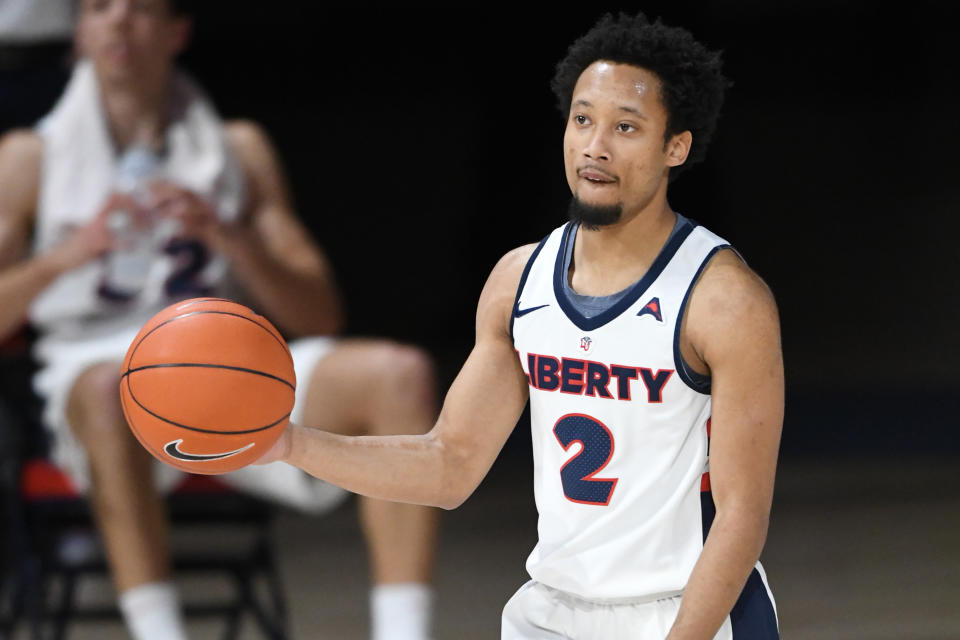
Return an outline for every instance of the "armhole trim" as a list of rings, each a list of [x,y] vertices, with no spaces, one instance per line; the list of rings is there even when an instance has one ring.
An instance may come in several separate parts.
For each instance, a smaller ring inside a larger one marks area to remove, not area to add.
[[[733,249],[728,243],[713,247],[703,260],[696,273],[692,279],[684,296],[676,319],[673,343],[674,358],[676,366],[676,371],[685,384],[696,392],[709,396],[711,392],[711,377],[694,371],[683,358],[680,348],[680,337],[683,319],[692,290],[698,281],[702,273],[714,255],[722,249]]]
[[[550,233],[542,239],[531,255],[526,264],[519,282],[513,306],[511,311],[509,331],[511,343],[515,343],[513,330],[514,326],[514,322],[519,305],[520,298],[531,269],[538,255],[553,233]]]

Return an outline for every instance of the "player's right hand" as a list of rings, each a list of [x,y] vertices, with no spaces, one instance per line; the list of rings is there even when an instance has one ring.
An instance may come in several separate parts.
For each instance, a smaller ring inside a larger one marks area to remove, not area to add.
[[[129,195],[113,193],[90,222],[76,229],[62,242],[49,252],[48,257],[60,272],[65,272],[82,265],[102,255],[113,247],[115,240],[107,225],[110,214],[116,211],[127,211],[140,216],[143,210]]]

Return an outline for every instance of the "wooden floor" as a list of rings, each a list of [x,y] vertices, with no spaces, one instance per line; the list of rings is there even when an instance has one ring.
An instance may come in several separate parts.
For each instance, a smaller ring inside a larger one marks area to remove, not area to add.
[[[792,461],[781,464],[770,533],[763,560],[777,602],[782,635],[785,640],[942,640],[960,638],[960,493],[960,458]],[[501,461],[475,495],[460,509],[445,514],[437,577],[437,639],[469,640],[498,638],[501,606],[526,578],[523,566],[536,535],[529,469],[520,461]],[[368,634],[365,553],[356,520],[355,501],[350,501],[328,516],[313,519],[284,512],[278,520],[278,547],[288,594],[293,638],[365,639]],[[108,640],[127,637],[119,623],[86,623],[73,626],[70,639]],[[92,600],[111,598],[108,584],[89,582],[82,596]],[[190,623],[195,638],[219,637],[217,622]],[[184,596],[189,598],[224,585],[184,582]],[[242,637],[259,637],[249,626]]]

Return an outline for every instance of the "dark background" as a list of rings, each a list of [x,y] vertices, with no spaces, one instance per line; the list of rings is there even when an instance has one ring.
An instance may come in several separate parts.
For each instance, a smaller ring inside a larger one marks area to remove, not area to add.
[[[730,240],[773,289],[780,307],[789,393],[782,455],[960,448],[957,357],[960,353],[957,233],[960,193],[956,182],[960,67],[955,36],[956,14],[943,3],[916,2],[890,11],[865,2],[732,2],[643,3],[646,14],[686,28],[710,47],[724,50],[725,70],[734,83],[707,160],[671,186],[670,204]],[[264,4],[230,12],[199,2],[194,45],[183,62],[208,87],[226,117],[252,117],[268,128],[285,159],[299,210],[333,259],[350,309],[349,333],[391,336],[426,346],[439,360],[444,388],[470,350],[477,297],[492,266],[509,248],[538,240],[564,220],[567,192],[560,151],[563,126],[548,85],[555,65],[571,42],[614,6],[584,6],[572,11],[511,6],[464,9],[327,9],[318,16],[288,5]],[[524,453],[522,428],[507,449]]]
[[[740,2],[647,2],[642,7],[649,16],[686,27],[710,47],[723,50],[727,75],[734,81],[707,161],[671,185],[671,205],[730,240],[772,288],[780,306],[788,388],[783,457],[902,451],[960,451],[958,341],[957,237],[960,190],[956,184],[959,96],[955,12],[948,3],[912,2],[887,11],[872,3],[814,2]],[[571,9],[484,5],[478,8],[323,8],[311,3],[198,3],[194,40],[182,63],[206,86],[224,116],[257,119],[272,136],[286,166],[299,213],[331,256],[348,305],[350,335],[381,335],[421,344],[436,357],[444,390],[472,346],[475,303],[491,267],[508,249],[537,240],[564,221],[568,192],[563,175],[561,145],[563,126],[548,85],[555,65],[570,43],[613,6],[584,5]],[[523,427],[507,448],[525,454]]]
[[[706,161],[671,185],[671,205],[730,240],[774,290],[781,312],[788,395],[774,512],[764,558],[776,594],[783,637],[840,640],[931,640],[957,636],[958,570],[960,406],[958,254],[960,187],[956,178],[960,106],[956,3],[917,1],[883,10],[867,2],[672,1],[642,3],[647,14],[688,28],[711,48],[722,49],[733,86]],[[507,5],[441,9],[323,8],[317,3],[196,1],[196,36],[182,63],[206,86],[224,116],[256,119],[269,131],[287,168],[298,211],[332,258],[349,307],[348,334],[387,336],[421,345],[434,355],[445,390],[471,348],[476,300],[491,267],[508,249],[537,240],[564,221],[568,193],[561,165],[562,124],[548,86],[555,63],[610,5],[533,8]],[[523,419],[483,485],[463,507],[445,515],[438,560],[438,637],[494,637],[505,597],[526,579],[522,561],[536,539],[528,423]],[[289,513],[276,526],[295,637],[366,638],[367,572],[353,502],[319,520]],[[51,105],[64,81],[64,46],[27,70],[8,69],[0,46],[0,129],[28,124]],[[0,391],[13,381],[0,349]],[[126,637],[92,624],[90,638]]]

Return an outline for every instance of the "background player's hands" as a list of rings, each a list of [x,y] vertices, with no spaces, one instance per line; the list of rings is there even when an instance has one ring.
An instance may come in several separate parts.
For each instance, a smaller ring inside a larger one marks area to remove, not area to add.
[[[80,266],[110,250],[114,245],[115,239],[109,228],[108,223],[111,214],[117,211],[125,211],[138,218],[142,218],[144,212],[130,196],[118,192],[109,197],[92,221],[77,229],[60,244],[49,252],[48,257],[61,273]]]
[[[215,246],[226,229],[218,219],[216,210],[207,200],[198,194],[170,181],[156,181],[150,185],[147,203],[155,215],[174,220],[180,225],[179,234],[196,238],[208,245]]]

